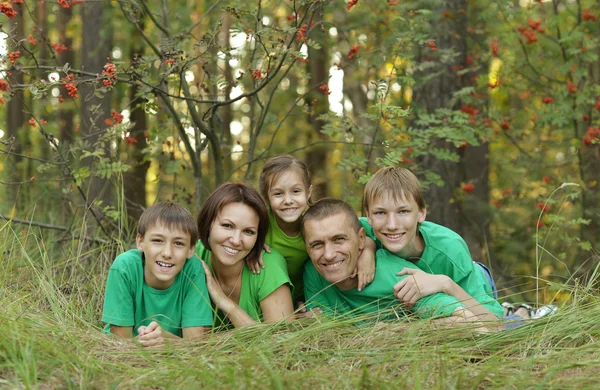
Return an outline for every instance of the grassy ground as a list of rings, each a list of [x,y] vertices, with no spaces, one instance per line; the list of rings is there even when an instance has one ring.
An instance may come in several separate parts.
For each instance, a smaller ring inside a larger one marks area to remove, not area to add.
[[[471,388],[595,388],[599,382],[600,368],[600,306],[597,292],[581,285],[571,292],[572,302],[553,317],[532,322],[520,328],[488,335],[477,335],[466,329],[434,329],[425,321],[390,323],[359,327],[349,323],[324,319],[300,321],[287,325],[259,326],[211,335],[207,340],[189,344],[175,343],[152,349],[143,349],[134,344],[121,342],[100,334],[100,318],[105,277],[114,254],[124,248],[118,246],[90,249],[82,242],[63,241],[57,236],[46,242],[39,239],[41,233],[28,230],[15,232],[9,224],[0,226],[0,387],[20,388],[287,388]]]

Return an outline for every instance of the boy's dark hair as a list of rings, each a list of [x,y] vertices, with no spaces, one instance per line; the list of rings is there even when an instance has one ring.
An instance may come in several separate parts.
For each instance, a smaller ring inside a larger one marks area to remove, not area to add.
[[[301,231],[305,237],[305,225],[307,221],[314,220],[322,220],[331,216],[336,215],[341,213],[345,214],[353,229],[357,232],[360,230],[361,226],[356,213],[354,209],[344,201],[333,198],[322,198],[309,208],[303,216],[301,224]]]
[[[301,174],[304,186],[306,191],[309,191],[311,184],[310,176],[308,168],[303,161],[289,154],[283,154],[272,157],[268,160],[263,167],[262,171],[259,178],[259,186],[262,196],[268,204],[268,194],[275,181],[285,172],[290,169],[296,169]],[[309,206],[312,204],[310,197],[307,202]]]
[[[200,239],[205,248],[210,250],[209,241],[209,233],[212,225],[220,211],[227,205],[231,203],[241,203],[247,205],[257,213],[259,220],[256,243],[248,255],[249,262],[258,262],[260,254],[264,246],[265,240],[269,225],[269,219],[267,209],[265,204],[257,191],[247,185],[239,183],[224,183],[213,192],[203,204],[199,213],[197,223]]]
[[[422,187],[417,177],[409,170],[405,168],[395,167],[387,167],[379,170],[370,178],[365,186],[364,193],[365,210],[369,212],[369,205],[376,199],[380,197],[385,193],[389,193],[396,201],[403,199],[408,200],[411,196],[415,201],[421,211],[426,207],[424,199]]]
[[[180,230],[190,235],[190,245],[195,246],[199,237],[197,224],[189,210],[180,204],[168,200],[162,201],[151,206],[144,211],[140,217],[138,224],[137,233],[144,237],[147,231],[158,223],[162,223],[168,230]]]

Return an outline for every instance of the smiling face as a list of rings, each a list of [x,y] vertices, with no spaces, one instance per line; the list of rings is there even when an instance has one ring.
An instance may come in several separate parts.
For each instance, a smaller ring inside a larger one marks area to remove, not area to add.
[[[368,210],[368,219],[373,229],[375,235],[387,250],[401,257],[408,259],[420,256],[424,249],[424,244],[421,237],[417,234],[418,224],[424,222],[426,215],[426,208],[420,209],[416,202],[412,197],[400,196],[395,197],[389,192],[384,192],[382,195],[370,202]]]
[[[307,208],[312,187],[306,188],[302,172],[298,169],[291,168],[282,173],[273,181],[268,193],[268,201],[280,227],[285,230],[285,224],[296,224],[300,219]],[[296,226],[296,230],[300,227]],[[295,231],[296,234],[300,231]]]
[[[317,271],[330,283],[336,283],[339,288],[343,290],[358,287],[358,278],[349,279],[354,273],[359,255],[364,247],[365,233],[362,228],[357,232],[345,213],[337,213],[322,219],[311,219],[304,222],[304,235],[307,251]]]
[[[259,217],[255,210],[249,206],[243,203],[236,202],[225,205],[218,213],[210,228],[208,240],[212,255],[212,260],[216,260],[226,266],[236,264],[244,260],[247,255],[252,251],[256,243],[259,224]]]
[[[166,289],[171,286],[177,276],[185,264],[186,260],[192,256],[196,245],[191,245],[190,238],[190,234],[178,229],[168,229],[161,221],[157,221],[142,237],[139,233],[136,238],[137,248],[144,253],[144,276],[146,284],[155,289]]]

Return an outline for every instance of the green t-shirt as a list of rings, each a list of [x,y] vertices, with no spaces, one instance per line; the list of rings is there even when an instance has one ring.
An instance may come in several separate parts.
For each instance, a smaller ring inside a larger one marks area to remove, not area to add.
[[[375,314],[377,320],[393,320],[410,312],[394,297],[393,288],[396,283],[406,277],[395,275],[404,268],[417,268],[416,266],[405,260],[395,256],[383,248],[376,251],[376,271],[374,280],[360,292],[356,289],[341,290],[324,279],[315,268],[311,261],[306,264],[304,273],[305,293],[308,308],[320,307],[327,314],[331,316],[342,315],[356,315]],[[422,318],[441,317],[448,317],[457,307],[464,307],[457,299],[442,293],[438,293],[419,299],[413,307],[413,312]]]
[[[146,326],[153,321],[157,321],[163,329],[177,336],[182,336],[182,328],[204,326],[211,326],[213,321],[212,313],[204,270],[201,264],[195,257],[188,259],[170,287],[164,290],[154,289],[146,284],[144,278],[144,264],[141,251],[134,249],[117,256],[110,269],[107,280],[102,319],[107,325],[104,332],[110,332],[110,325],[127,327],[132,325],[134,337],[138,335],[137,329],[141,326]]]
[[[258,322],[262,321],[262,313],[260,302],[281,286],[287,283],[293,287],[287,272],[285,260],[281,254],[276,250],[272,250],[270,254],[263,251],[263,258],[265,265],[265,269],[261,270],[260,274],[253,274],[244,262],[242,273],[240,299],[238,305],[251,317]],[[231,324],[228,318],[219,310],[215,309],[214,326],[219,327],[230,328]],[[210,262],[211,252],[199,241],[196,247],[196,255],[207,263],[210,269]]]
[[[504,311],[500,304],[495,300],[492,289],[482,272],[472,259],[467,245],[460,235],[448,228],[425,220],[420,226],[419,231],[424,239],[425,245],[424,251],[420,259],[414,264],[420,269],[431,274],[441,274],[449,277],[488,310],[498,318],[503,318]],[[367,236],[373,239],[376,243],[378,248],[383,248],[382,244],[375,236],[372,228],[368,223],[367,218],[361,217],[359,219],[366,232]]]
[[[303,273],[304,265],[309,258],[306,249],[302,234],[300,233],[294,237],[287,236],[280,228],[273,212],[269,209],[269,220],[270,224],[265,243],[280,252],[285,259],[289,276],[294,286],[294,301],[301,300],[304,294],[303,281],[302,277]]]

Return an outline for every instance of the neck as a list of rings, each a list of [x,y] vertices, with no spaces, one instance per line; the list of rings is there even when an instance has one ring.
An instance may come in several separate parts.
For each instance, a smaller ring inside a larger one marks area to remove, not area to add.
[[[231,284],[236,282],[243,270],[245,262],[241,261],[237,264],[229,266],[223,265],[218,258],[211,253],[211,267],[216,279],[221,283],[227,285]]]
[[[417,231],[414,241],[408,245],[401,251],[393,254],[399,257],[406,259],[412,262],[417,262],[421,257],[424,251],[425,243],[423,238],[419,231]]]
[[[291,222],[289,223],[282,220],[278,217],[276,215],[276,220],[278,225],[283,232],[289,237],[293,237],[297,236],[300,232],[301,224],[301,219],[296,220],[298,221]]]
[[[343,291],[352,290],[350,289],[358,288],[358,277],[347,277],[347,278],[336,283],[335,284],[337,288]]]

